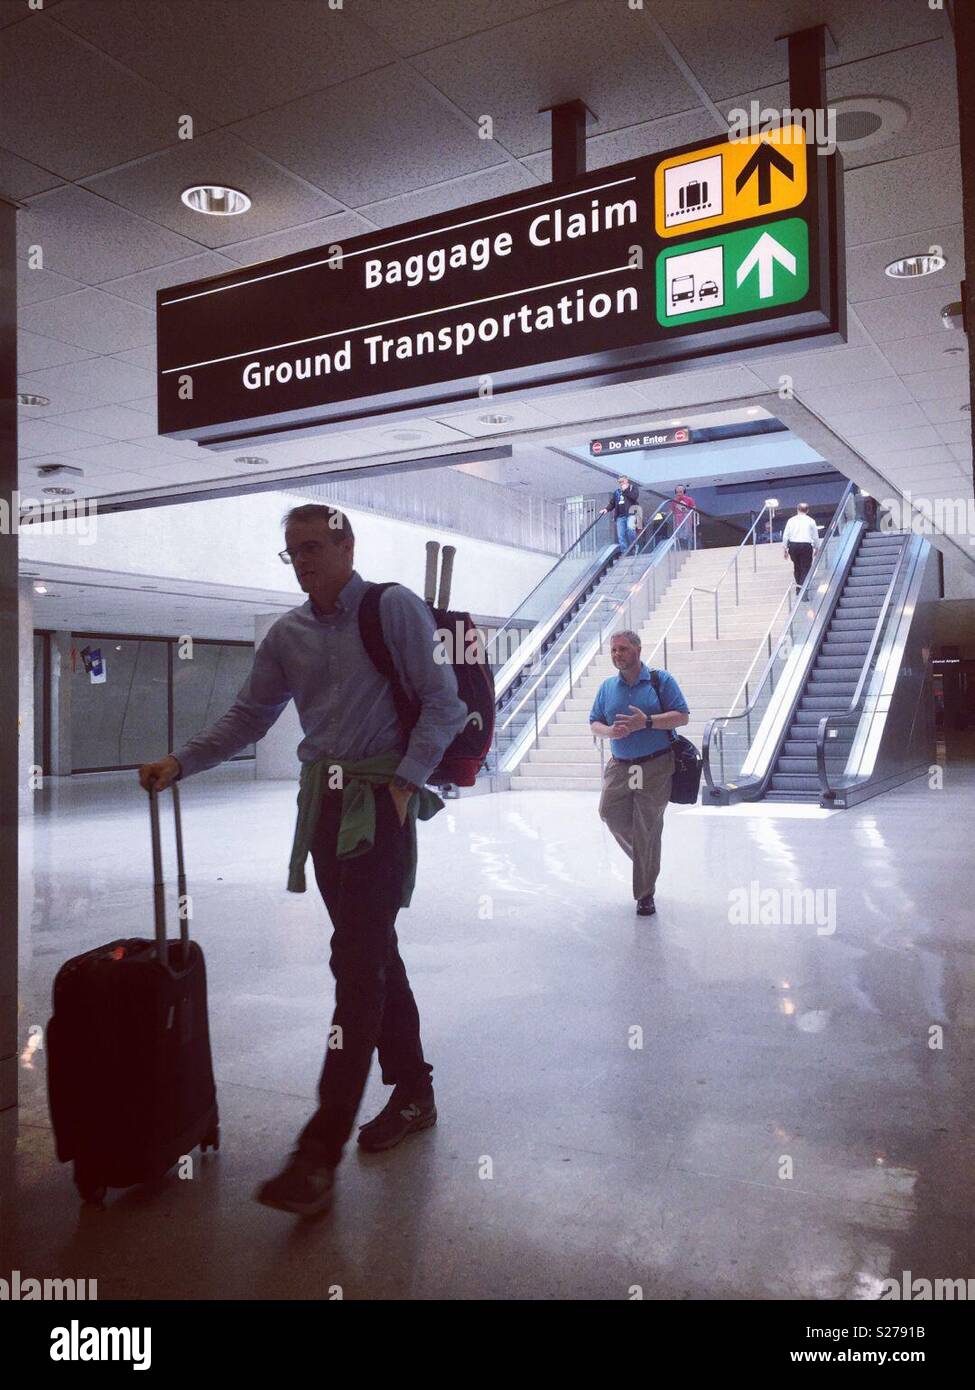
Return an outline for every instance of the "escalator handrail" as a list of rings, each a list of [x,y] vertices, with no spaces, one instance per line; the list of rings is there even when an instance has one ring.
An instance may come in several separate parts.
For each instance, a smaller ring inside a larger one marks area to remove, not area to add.
[[[797,613],[807,598],[810,584],[819,577],[818,570],[821,558],[826,552],[827,545],[837,531],[848,502],[855,489],[855,485],[849,481],[840,498],[828,527],[821,540],[817,556],[797,596],[792,612]],[[731,721],[749,719],[756,711],[760,697],[757,693],[755,697],[742,711],[714,717],[705,727],[702,742],[703,775],[709,789],[714,790],[716,786],[711,775],[710,760],[710,750],[714,732],[720,726],[723,731]],[[757,692],[762,691],[769,676],[774,670],[779,659],[779,652],[788,634],[792,621],[791,616],[766,663],[756,687]]]
[[[859,707],[863,701],[874,655],[890,608],[911,548],[906,537],[887,588],[884,598],[864,660],[856,688],[845,709],[827,713],[819,720],[816,749],[817,771],[824,796],[832,796],[834,789],[830,786],[826,764],[826,743],[829,727],[834,724],[858,723],[864,711]]]
[[[508,659],[500,669],[495,684],[497,704],[507,694],[515,679],[527,665],[531,664],[538,650],[551,634],[552,629],[579,600],[582,592],[604,576],[606,568],[597,573],[595,565],[582,578],[571,592],[545,620],[537,624],[530,637]],[[667,519],[663,518],[654,526],[652,521],[648,522],[637,535],[624,552],[618,552],[615,541],[608,549],[617,552],[616,562],[637,553],[637,547],[654,542],[659,532],[667,526]],[[501,676],[508,665],[512,668],[506,677]],[[493,640],[505,629],[500,627]],[[507,626],[514,620],[509,618]],[[613,560],[611,553],[607,560]],[[577,612],[572,620],[579,616]],[[527,597],[519,607],[527,601]]]
[[[496,722],[496,733],[509,724],[549,673],[548,668],[554,660],[556,653],[550,653],[535,674],[534,680],[526,683],[525,688],[504,711],[505,720]],[[677,537],[689,517],[688,513],[665,543],[653,550],[650,562],[635,589],[611,608],[613,618],[632,602],[634,594],[645,585],[647,577],[664,556],[672,550]],[[567,645],[575,639],[574,630],[582,625],[600,605],[611,603],[607,596],[594,593],[572,618],[571,626],[559,637],[567,639]],[[624,554],[628,554],[649,529],[649,523]],[[596,640],[601,640],[604,623]],[[667,524],[666,519],[657,526]],[[591,605],[590,612],[585,610]],[[562,647],[557,654],[561,655]]]

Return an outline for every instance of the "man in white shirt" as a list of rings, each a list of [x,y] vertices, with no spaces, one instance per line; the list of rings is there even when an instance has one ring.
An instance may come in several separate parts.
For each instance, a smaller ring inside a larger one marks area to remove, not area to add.
[[[783,531],[784,557],[792,560],[797,595],[799,593],[811,567],[814,554],[819,545],[819,534],[817,525],[808,512],[808,503],[800,501],[796,514],[789,519]]]

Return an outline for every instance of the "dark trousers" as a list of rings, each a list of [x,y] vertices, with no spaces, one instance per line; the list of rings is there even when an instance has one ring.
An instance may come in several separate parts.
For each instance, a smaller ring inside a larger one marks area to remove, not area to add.
[[[330,964],[336,983],[336,1003],[319,1086],[319,1107],[299,1137],[298,1149],[322,1164],[337,1165],[353,1127],[370,1068],[373,1051],[378,1048],[383,1081],[389,1085],[404,1084],[419,1092],[428,1087],[432,1069],[423,1058],[417,1008],[400,954],[394,924],[400,906],[406,860],[406,835],[387,787],[376,786],[376,837],[372,850],[354,859],[338,860],[335,854],[342,792],[326,790],[312,850],[316,879],[333,925]]]
[[[793,564],[796,591],[799,592],[809,572],[813,556],[813,547],[811,543],[789,542],[787,548]]]

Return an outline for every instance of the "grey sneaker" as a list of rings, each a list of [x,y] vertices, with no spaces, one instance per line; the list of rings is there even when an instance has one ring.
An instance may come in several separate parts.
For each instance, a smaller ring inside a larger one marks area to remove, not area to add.
[[[312,1216],[322,1214],[328,1210],[332,1202],[334,1183],[334,1169],[320,1165],[296,1152],[280,1174],[262,1184],[255,1193],[255,1200],[267,1206],[301,1216]]]
[[[358,1137],[359,1146],[369,1152],[376,1152],[392,1148],[408,1135],[432,1126],[438,1121],[432,1088],[422,1097],[411,1096],[405,1089],[397,1086],[385,1108],[371,1121],[360,1127]]]

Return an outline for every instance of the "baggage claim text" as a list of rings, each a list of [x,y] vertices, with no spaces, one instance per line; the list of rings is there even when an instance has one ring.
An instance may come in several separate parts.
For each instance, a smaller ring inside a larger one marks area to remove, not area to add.
[[[434,330],[419,328],[394,336],[362,329],[362,343],[370,366],[437,353],[447,353],[458,359],[476,343],[527,335],[560,325],[570,326],[587,320],[632,312],[638,309],[637,290],[631,286],[619,286],[611,292],[576,289],[549,303],[514,303],[502,312],[463,319]],[[507,231],[434,248],[402,259],[366,255],[361,263],[365,290],[402,284],[411,288],[438,282],[455,269],[485,270],[495,258],[511,256],[516,249],[512,232]],[[540,213],[529,224],[527,236],[532,246],[542,248],[637,222],[637,206],[633,198],[604,205],[594,198],[587,210],[567,213],[560,207]],[[250,361],[243,369],[243,385],[252,390],[351,369],[354,342],[348,335],[336,349],[270,364]]]

